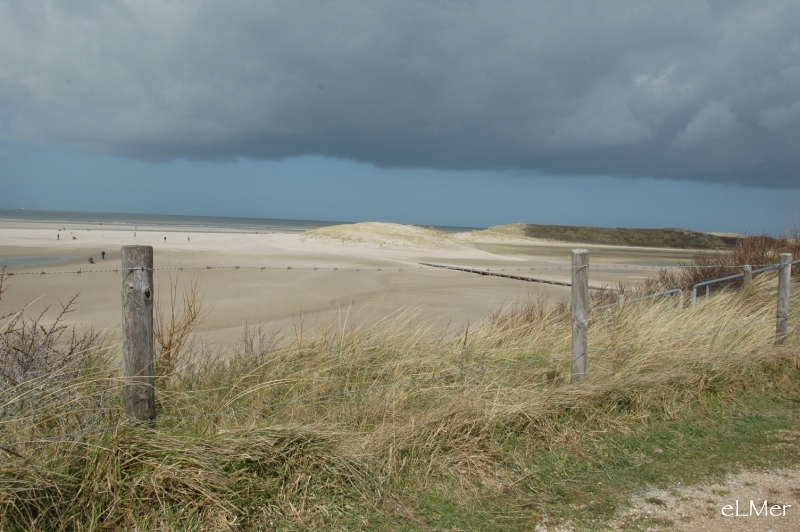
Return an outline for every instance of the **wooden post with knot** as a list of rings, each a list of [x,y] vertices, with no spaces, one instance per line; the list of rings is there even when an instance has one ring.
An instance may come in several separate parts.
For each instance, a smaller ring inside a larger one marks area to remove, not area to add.
[[[140,421],[150,421],[156,418],[155,403],[153,351],[153,305],[154,297],[153,274],[153,248],[149,246],[122,246],[122,321],[124,390],[126,415]]]
[[[571,319],[572,325],[571,383],[580,383],[586,380],[587,374],[587,359],[589,304],[589,283],[588,278],[589,256],[588,250],[580,249],[573,249],[572,254]]]

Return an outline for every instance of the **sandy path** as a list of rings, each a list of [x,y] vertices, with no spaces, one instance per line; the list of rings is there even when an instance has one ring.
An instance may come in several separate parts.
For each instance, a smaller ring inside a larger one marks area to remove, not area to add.
[[[631,506],[622,510],[611,520],[603,524],[614,530],[666,531],[695,532],[800,532],[800,469],[794,468],[767,472],[757,472],[747,471],[728,476],[721,482],[694,486],[676,486],[665,489],[652,489],[631,499]],[[583,529],[567,521],[559,524],[540,523],[535,528],[535,532],[571,532]]]
[[[772,472],[744,472],[729,476],[722,482],[691,487],[677,487],[665,490],[652,490],[633,499],[633,506],[624,512],[614,523],[618,526],[629,522],[655,520],[664,524],[664,529],[681,531],[738,532],[800,532],[800,469],[785,469]]]

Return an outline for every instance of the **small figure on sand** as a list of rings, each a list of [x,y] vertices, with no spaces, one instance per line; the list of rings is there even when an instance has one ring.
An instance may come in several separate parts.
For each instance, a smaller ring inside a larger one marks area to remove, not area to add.
[[[58,233],[57,236],[57,240],[60,240],[60,233]]]
[[[164,240],[166,243],[167,238],[165,235]]]
[[[95,262],[93,258],[94,257],[90,257],[89,259],[89,263],[91,264],[95,264]]]
[[[103,249],[103,251],[101,251],[101,256],[104,261],[106,253]]]

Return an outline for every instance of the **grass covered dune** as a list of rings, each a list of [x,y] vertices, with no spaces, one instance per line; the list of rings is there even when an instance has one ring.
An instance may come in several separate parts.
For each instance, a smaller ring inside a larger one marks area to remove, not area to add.
[[[747,238],[739,235],[716,234],[675,228],[645,229],[619,228],[603,228],[597,227],[529,224],[516,223],[508,225],[497,226],[475,233],[482,235],[508,235],[535,239],[587,244],[597,244],[604,245],[706,250],[728,250],[734,248],[738,243]]]
[[[227,352],[208,353],[191,341],[191,330],[203,314],[190,286],[183,312],[160,317],[157,389],[159,421],[147,426],[131,426],[123,419],[117,347],[92,332],[78,338],[57,324],[47,329],[18,313],[7,316],[0,326],[0,444],[0,530],[323,530],[436,530],[447,529],[522,530],[562,523],[603,529],[636,489],[673,482],[691,482],[747,467],[798,463],[796,434],[800,376],[797,327],[792,326],[785,346],[773,347],[776,277],[765,273],[742,291],[723,292],[680,312],[671,301],[632,304],[591,314],[589,376],[584,385],[569,385],[570,320],[566,307],[535,300],[520,302],[465,330],[435,334],[406,326],[403,314],[368,327],[342,320],[309,331],[300,324],[285,338],[245,329],[242,341]],[[790,314],[798,317],[799,298],[793,295]],[[654,523],[623,522],[631,531]]]

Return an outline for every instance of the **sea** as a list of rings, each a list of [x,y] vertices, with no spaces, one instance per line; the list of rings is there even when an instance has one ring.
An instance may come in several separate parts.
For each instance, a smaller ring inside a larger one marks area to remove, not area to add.
[[[8,257],[6,258],[0,257],[0,271],[5,268],[11,268],[24,266],[37,265],[67,261],[76,258],[73,256],[58,256],[52,257],[30,256],[24,256],[22,257]]]
[[[11,221],[28,221],[61,223],[68,224],[72,223],[106,225],[127,225],[210,228],[247,231],[273,231],[298,233],[317,228],[353,222],[253,218],[223,217],[144,214],[79,212],[18,209],[0,209],[0,220]],[[476,230],[483,228],[447,226],[430,226],[445,232],[452,233]]]

